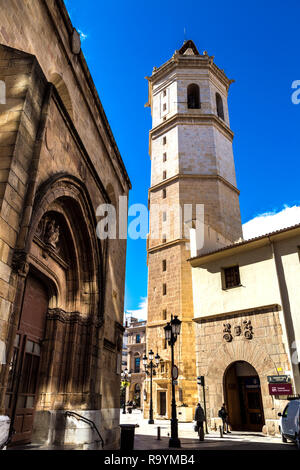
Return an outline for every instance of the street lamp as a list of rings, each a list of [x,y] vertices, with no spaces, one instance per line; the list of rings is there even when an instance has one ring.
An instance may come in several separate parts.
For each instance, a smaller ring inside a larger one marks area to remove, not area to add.
[[[150,370],[150,404],[149,417],[148,424],[154,424],[153,415],[153,411],[152,390],[152,385],[153,369],[159,366],[160,357],[157,352],[155,359],[155,365],[153,362],[154,357],[154,353],[151,348],[148,354],[149,356],[149,365],[147,362],[148,359],[145,352],[143,359],[143,366],[144,364],[146,374],[148,375],[149,373],[147,370],[148,367]]]
[[[173,447],[180,448],[181,446],[180,440],[178,437],[178,422],[176,414],[175,388],[174,380],[174,344],[176,343],[177,337],[180,333],[181,326],[181,322],[175,314],[175,316],[171,315],[171,320],[164,328],[165,334],[165,338],[168,343],[171,347],[171,354],[172,376],[172,395],[171,418],[171,437],[169,441],[169,447]]]
[[[123,380],[124,385],[123,386],[124,401],[123,404],[123,410],[122,414],[126,414],[126,388],[129,384],[131,376],[131,370],[127,371],[129,370],[126,368],[121,372],[121,376]]]

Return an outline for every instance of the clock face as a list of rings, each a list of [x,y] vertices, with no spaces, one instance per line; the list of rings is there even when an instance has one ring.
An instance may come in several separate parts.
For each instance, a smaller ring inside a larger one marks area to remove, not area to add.
[[[80,53],[81,47],[81,41],[80,36],[76,29],[74,27],[71,39],[71,44],[72,52],[77,55],[78,54]]]

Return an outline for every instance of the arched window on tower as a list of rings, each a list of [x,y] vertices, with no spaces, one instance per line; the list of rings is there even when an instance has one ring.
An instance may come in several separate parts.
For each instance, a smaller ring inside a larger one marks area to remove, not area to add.
[[[187,100],[188,108],[191,109],[199,109],[200,107],[200,95],[199,86],[196,84],[190,84],[187,89]]]
[[[216,93],[216,101],[217,113],[218,117],[220,117],[223,121],[224,119],[224,115],[223,102],[221,97],[219,93]]]

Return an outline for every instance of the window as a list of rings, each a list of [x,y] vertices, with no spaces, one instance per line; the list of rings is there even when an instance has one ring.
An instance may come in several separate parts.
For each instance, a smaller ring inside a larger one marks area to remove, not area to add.
[[[238,286],[240,285],[240,279],[239,266],[234,266],[232,267],[224,268],[224,286],[226,289]]]
[[[136,343],[140,343],[141,341],[140,334],[137,334],[136,337]]]
[[[163,153],[163,162],[166,162],[167,158],[167,154],[165,153]]]
[[[163,111],[166,111],[167,107],[166,103],[164,103],[163,106]]]
[[[166,197],[166,191],[165,187],[162,191],[162,198],[165,199]]]
[[[163,145],[166,145],[167,139],[165,135],[163,138]]]
[[[134,369],[135,373],[139,373],[140,371],[140,357],[135,357]]]
[[[167,219],[167,213],[165,212],[163,212],[163,221],[164,223]]]
[[[167,96],[166,95],[166,90],[163,90],[163,97]]]
[[[224,120],[224,116],[223,103],[222,99],[219,93],[216,93],[216,101],[217,113],[218,117]]]
[[[168,262],[164,259],[163,261],[162,259],[162,270],[165,271],[166,271],[167,263]]]
[[[166,241],[166,234],[163,234],[162,237],[162,242],[165,243]]]
[[[167,286],[165,282],[163,285],[163,295],[166,295],[167,291]]]
[[[166,320],[167,318],[167,311],[165,308],[163,311],[163,320]]]
[[[187,104],[189,109],[199,109],[200,107],[200,97],[199,86],[196,84],[190,84],[187,89]]]
[[[166,171],[163,171],[163,179],[166,179],[167,175],[166,177],[167,174]]]

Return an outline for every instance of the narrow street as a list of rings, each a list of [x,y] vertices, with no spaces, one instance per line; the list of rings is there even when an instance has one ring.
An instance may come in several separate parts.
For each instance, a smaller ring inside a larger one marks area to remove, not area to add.
[[[194,423],[179,423],[179,435],[182,449],[195,450],[290,450],[297,450],[296,446],[291,443],[284,444],[278,436],[274,437],[266,436],[262,433],[244,432],[233,432],[226,434],[221,438],[219,432],[211,432],[205,436],[204,442],[200,442],[197,438],[193,428]],[[123,414],[121,410],[120,419],[120,424],[136,424],[134,450],[163,450],[168,449],[168,445],[170,429],[170,421],[166,420],[156,420],[153,425],[148,424],[148,420],[143,419],[142,413],[138,410],[133,410],[132,414]],[[158,427],[160,427],[160,440],[157,439]]]

